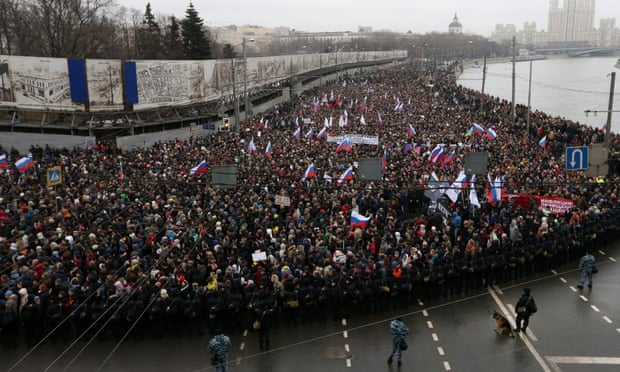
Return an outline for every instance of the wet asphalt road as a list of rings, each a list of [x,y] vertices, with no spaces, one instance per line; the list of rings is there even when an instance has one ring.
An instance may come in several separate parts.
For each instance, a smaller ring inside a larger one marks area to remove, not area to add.
[[[259,351],[257,335],[253,331],[230,334],[233,345],[230,355],[229,371],[294,371],[298,372],[333,371],[552,371],[581,371],[596,372],[620,370],[620,269],[614,258],[620,258],[620,241],[595,253],[600,272],[594,276],[594,289],[577,290],[579,272],[575,270],[576,263],[522,283],[505,284],[480,291],[468,296],[453,297],[414,305],[387,313],[300,325],[290,328],[283,325],[271,331],[271,350]],[[26,356],[28,350],[22,345],[13,350],[0,350],[0,368],[5,371],[12,367],[14,371],[158,371],[185,372],[212,371],[207,350],[208,336],[199,337],[173,336],[160,339],[133,340],[129,338],[119,345],[113,341],[87,343],[80,340],[68,350],[68,344],[46,342]],[[514,320],[513,305],[525,286],[531,288],[539,310],[531,319],[528,334],[512,338],[495,334],[491,317],[493,310],[498,309]],[[404,352],[402,368],[385,363],[390,346],[389,321],[396,316],[401,316],[410,329],[409,350]]]

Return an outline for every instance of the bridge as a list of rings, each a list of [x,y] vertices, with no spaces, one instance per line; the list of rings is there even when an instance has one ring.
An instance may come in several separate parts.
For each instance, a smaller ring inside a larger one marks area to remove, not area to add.
[[[572,57],[595,56],[608,56],[617,54],[620,50],[620,46],[613,46],[609,47],[557,47],[536,49],[535,52],[537,54],[549,55],[554,54],[567,54]]]

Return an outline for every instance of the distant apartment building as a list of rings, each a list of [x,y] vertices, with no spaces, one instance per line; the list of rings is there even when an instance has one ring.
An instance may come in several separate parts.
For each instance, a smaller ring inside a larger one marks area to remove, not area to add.
[[[491,37],[491,41],[499,43],[510,40],[517,35],[517,27],[513,24],[496,24],[495,29],[492,33]]]
[[[601,19],[598,30],[595,26],[595,0],[563,0],[560,7],[560,0],[549,0],[548,27],[546,31],[536,31],[536,23],[525,23],[522,31],[513,30],[514,25],[504,25],[498,24],[491,37],[492,41],[501,42],[511,39],[513,35],[517,37],[518,42],[525,45],[532,45],[538,47],[567,47],[590,46],[603,46],[620,45],[619,32],[615,25],[615,19],[611,18]]]

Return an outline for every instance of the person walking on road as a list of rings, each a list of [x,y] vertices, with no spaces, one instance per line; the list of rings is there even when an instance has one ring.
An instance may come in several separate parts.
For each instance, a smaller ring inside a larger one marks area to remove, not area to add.
[[[409,331],[408,327],[404,323],[401,318],[396,318],[390,322],[390,330],[392,341],[392,346],[390,354],[386,363],[391,364],[393,361],[393,357],[396,352],[397,355],[397,365],[400,367],[402,364],[402,359],[403,341],[407,342],[406,341]]]
[[[532,314],[537,312],[537,306],[529,288],[525,288],[522,295],[519,298],[515,306],[515,311],[517,315],[516,320],[516,327],[513,331],[517,332],[521,331],[526,332],[529,323],[529,319]]]
[[[595,257],[587,252],[581,259],[578,267],[581,272],[580,283],[578,286],[579,289],[583,289],[586,279],[588,280],[588,288],[592,288],[592,280],[593,270],[595,266]]]
[[[223,334],[223,331],[219,329],[215,331],[215,336],[209,341],[208,345],[208,349],[211,354],[211,363],[215,368],[215,372],[227,372],[228,357],[228,353],[231,346],[231,342],[229,337]]]

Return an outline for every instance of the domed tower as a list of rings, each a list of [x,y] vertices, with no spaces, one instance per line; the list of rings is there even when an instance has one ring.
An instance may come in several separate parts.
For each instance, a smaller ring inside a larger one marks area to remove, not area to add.
[[[456,12],[453,19],[453,20],[449,25],[449,33],[452,34],[462,34],[463,30],[463,26],[462,25],[459,21]]]

